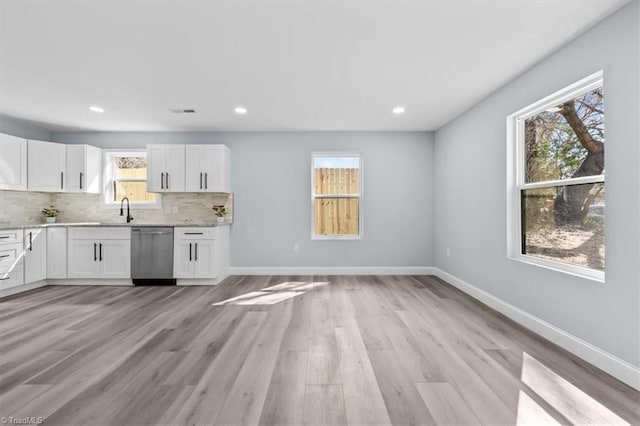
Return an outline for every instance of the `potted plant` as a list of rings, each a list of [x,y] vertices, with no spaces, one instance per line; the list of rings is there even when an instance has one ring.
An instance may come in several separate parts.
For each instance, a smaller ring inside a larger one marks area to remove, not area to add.
[[[227,212],[225,206],[223,205],[214,205],[212,209],[213,209],[214,213],[217,217],[217,222],[220,223],[224,223],[225,219],[224,217]]]
[[[60,211],[57,209],[52,205],[48,208],[44,208],[42,209],[42,213],[44,216],[47,223],[55,223],[57,217]]]

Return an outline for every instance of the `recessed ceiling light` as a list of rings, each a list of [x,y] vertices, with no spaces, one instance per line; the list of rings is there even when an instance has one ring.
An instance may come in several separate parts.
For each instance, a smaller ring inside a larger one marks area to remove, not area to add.
[[[104,111],[104,109],[102,107],[93,105],[89,107],[90,110],[97,113],[103,113]]]
[[[403,114],[405,112],[405,108],[402,106],[398,106],[394,108],[393,109],[393,113],[397,115]]]
[[[234,109],[234,110],[236,114],[238,114],[242,115],[247,113],[247,109],[245,107],[239,106]]]

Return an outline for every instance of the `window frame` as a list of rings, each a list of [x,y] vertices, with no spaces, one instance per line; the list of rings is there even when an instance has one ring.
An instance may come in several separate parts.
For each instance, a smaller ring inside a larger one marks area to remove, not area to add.
[[[364,190],[363,167],[363,153],[352,151],[313,151],[311,155],[310,175],[311,179],[311,195],[310,199],[311,215],[311,240],[359,240],[363,238],[363,194]],[[341,194],[337,195],[325,194],[315,194],[315,162],[316,158],[350,158],[359,158],[358,178],[359,180],[359,194],[355,195],[349,195]],[[315,200],[323,198],[358,198],[358,234],[338,235],[323,235],[315,233]]]
[[[536,257],[522,253],[522,191],[526,190],[593,183],[602,183],[606,188],[604,171],[601,175],[537,182],[526,183],[525,172],[525,149],[524,126],[525,120],[542,112],[599,87],[604,87],[604,75],[602,69],[508,116],[506,121],[507,126],[507,257],[510,259],[603,283],[605,279],[605,271],[570,264]]]
[[[114,158],[118,156],[143,156],[147,159],[147,151],[143,149],[120,149],[116,150],[103,150],[103,190],[101,200],[101,208],[106,209],[119,209],[121,202],[113,199],[115,195],[114,189],[115,173],[114,169],[115,165]],[[157,193],[156,202],[150,202],[130,201],[130,205],[139,209],[144,209],[153,210],[162,209],[162,195]],[[144,179],[138,178],[116,179],[120,181],[135,181],[139,182],[148,180],[148,177]]]

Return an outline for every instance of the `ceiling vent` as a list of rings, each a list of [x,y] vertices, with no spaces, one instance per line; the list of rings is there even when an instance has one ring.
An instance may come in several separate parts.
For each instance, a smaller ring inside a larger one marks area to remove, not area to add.
[[[192,114],[196,112],[195,109],[189,109],[177,108],[168,109],[175,114]]]

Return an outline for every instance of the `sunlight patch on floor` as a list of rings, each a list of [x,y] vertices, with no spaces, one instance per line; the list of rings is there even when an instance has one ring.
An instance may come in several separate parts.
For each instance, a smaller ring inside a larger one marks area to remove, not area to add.
[[[559,375],[528,354],[524,352],[521,378],[522,382],[554,408],[573,424],[630,425],[628,423],[599,402]],[[523,409],[531,408],[527,401],[523,401]],[[517,417],[520,418],[520,412]]]
[[[251,305],[272,305],[295,297],[303,294],[307,291],[330,284],[329,282],[285,282],[242,295],[212,304],[213,306],[234,305],[240,305],[244,306]]]
[[[552,426],[559,425],[561,424],[557,421],[530,397],[520,389],[518,400],[516,426],[526,426],[547,425]]]

